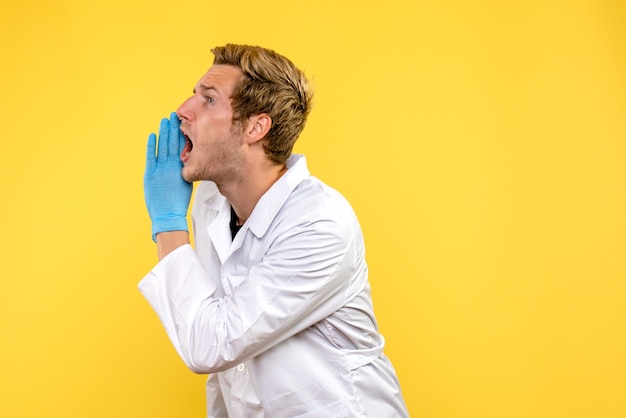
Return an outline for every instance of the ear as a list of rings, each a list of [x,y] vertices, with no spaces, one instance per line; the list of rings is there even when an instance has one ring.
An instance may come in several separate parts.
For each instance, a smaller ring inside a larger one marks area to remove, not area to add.
[[[264,113],[259,114],[251,116],[248,120],[245,133],[246,133],[246,141],[250,144],[257,142],[265,138],[270,129],[272,125],[272,121],[270,116]]]

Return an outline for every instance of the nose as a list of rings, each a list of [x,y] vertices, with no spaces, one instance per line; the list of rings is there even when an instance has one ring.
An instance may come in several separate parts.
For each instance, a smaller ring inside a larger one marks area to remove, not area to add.
[[[182,103],[179,107],[176,112],[178,116],[181,120],[191,121],[193,116],[192,106],[192,101],[195,96],[195,95],[190,97]]]

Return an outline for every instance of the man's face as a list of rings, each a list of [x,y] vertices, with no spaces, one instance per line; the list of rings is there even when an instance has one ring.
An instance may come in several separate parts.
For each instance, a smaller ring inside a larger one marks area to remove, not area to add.
[[[243,152],[244,143],[241,134],[235,130],[232,121],[233,116],[230,98],[236,84],[243,75],[242,71],[238,67],[227,65],[213,65],[199,81],[194,89],[194,94],[179,107],[177,113],[181,121],[181,130],[188,140],[181,154],[181,159],[184,165],[182,172],[183,177],[190,182],[200,180],[214,180],[218,185],[229,179],[233,179],[242,166]]]

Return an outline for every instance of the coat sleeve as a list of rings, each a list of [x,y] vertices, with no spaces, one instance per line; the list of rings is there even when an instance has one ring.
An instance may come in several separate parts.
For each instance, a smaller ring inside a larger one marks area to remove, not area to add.
[[[162,259],[151,272],[140,281],[138,288],[153,308],[164,327],[167,334],[176,350],[185,363],[194,371],[199,373],[203,371],[194,366],[190,356],[189,343],[189,336],[193,320],[203,302],[211,297],[216,292],[216,286],[206,279],[206,275],[203,265],[190,245],[184,245],[175,250]]]
[[[216,286],[212,283],[199,259],[191,247],[186,246],[168,255],[140,283],[140,289],[157,313],[176,349],[189,368],[198,373],[211,373],[224,370],[257,355],[325,318],[340,308],[366,285],[367,269],[363,257],[363,244],[360,229],[355,219],[350,222],[342,222],[326,219],[317,219],[288,228],[271,240],[259,262],[244,269],[245,273],[242,277],[225,277],[232,287],[225,297],[216,297]]]

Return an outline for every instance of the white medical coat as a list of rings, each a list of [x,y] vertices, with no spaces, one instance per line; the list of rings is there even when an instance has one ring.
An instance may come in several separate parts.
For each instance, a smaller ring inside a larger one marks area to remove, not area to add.
[[[202,182],[197,189],[192,212],[196,251],[186,244],[168,255],[139,283],[139,288],[156,312],[179,355],[192,371],[210,374],[207,384],[208,417],[284,418],[305,417],[408,417],[393,367],[383,352],[384,340],[378,330],[372,306],[362,233],[356,217],[347,201],[336,191],[310,175],[303,156],[293,155],[288,162],[288,170],[260,199],[249,218],[233,240],[229,229],[230,205],[212,182]]]

